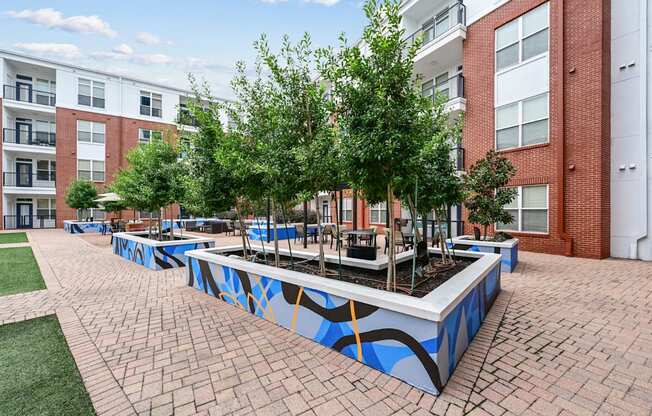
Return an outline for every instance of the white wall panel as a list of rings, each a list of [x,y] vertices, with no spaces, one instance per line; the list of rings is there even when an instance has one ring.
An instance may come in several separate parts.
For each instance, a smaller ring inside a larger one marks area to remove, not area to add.
[[[105,146],[101,144],[97,144],[89,143],[77,142],[77,159],[90,160],[94,160],[105,161]]]
[[[549,91],[549,61],[548,54],[547,54],[533,60],[500,73],[496,75],[495,96],[495,106],[498,107]]]

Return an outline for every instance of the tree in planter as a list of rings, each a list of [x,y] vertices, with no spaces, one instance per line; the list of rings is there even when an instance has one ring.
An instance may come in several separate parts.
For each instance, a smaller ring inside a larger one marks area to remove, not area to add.
[[[465,186],[469,196],[464,203],[469,212],[468,218],[471,223],[483,225],[483,239],[487,240],[487,229],[491,224],[500,223],[509,223],[513,221],[512,216],[503,207],[509,204],[516,198],[517,189],[507,187],[508,182],[516,174],[516,169],[509,160],[501,156],[491,149],[484,158],[476,162],[470,169],[465,178]]]
[[[95,200],[97,197],[97,190],[95,186],[91,181],[85,180],[74,180],[69,186],[66,193],[65,200],[66,204],[71,208],[76,209],[77,215],[77,221],[81,221],[81,211],[97,207]]]
[[[140,145],[129,151],[127,155],[128,167],[118,172],[112,186],[116,193],[120,195],[127,205],[138,210],[150,212],[150,226],[148,235],[151,239],[151,226],[152,212],[160,212],[165,207],[183,200],[184,191],[183,168],[179,161],[179,155],[177,149],[167,141],[157,140],[147,144]],[[161,215],[158,219],[159,239],[163,239],[162,232]],[[170,239],[174,239],[173,222],[171,218],[170,231]]]
[[[387,201],[391,224],[387,282],[387,290],[395,284],[395,262],[393,201],[400,187],[415,181],[406,179],[418,172],[419,154],[426,138],[420,130],[424,108],[423,100],[413,73],[413,59],[419,46],[419,41],[409,47],[401,27],[401,18],[398,13],[398,2],[387,0],[380,5],[374,0],[368,0],[363,8],[369,21],[363,32],[361,46],[349,46],[345,38],[341,38],[341,50],[335,54],[331,49],[322,51],[321,74],[328,81],[337,105],[336,114],[341,133],[341,142],[343,161],[351,185],[362,192],[370,204]]]
[[[246,256],[248,248],[243,219],[243,211],[251,198],[257,198],[260,180],[255,169],[249,169],[248,156],[254,152],[255,148],[251,146],[252,142],[247,140],[236,132],[225,130],[221,120],[221,113],[228,110],[213,97],[207,84],[199,85],[192,76],[190,79],[194,95],[187,103],[188,111],[197,122],[198,132],[189,135],[189,142],[184,150],[185,156],[187,192],[184,206],[190,207],[191,211],[203,215],[211,215],[217,212],[230,210],[234,206],[242,238],[243,252]]]
[[[117,201],[111,201],[103,202],[102,204],[104,208],[104,211],[107,212],[115,214],[120,218],[121,218],[122,212],[123,211],[129,208],[123,200],[119,200]]]
[[[319,192],[332,190],[339,183],[340,169],[337,156],[338,152],[334,127],[329,121],[330,109],[328,101],[324,99],[325,90],[319,81],[314,79],[312,68],[315,58],[315,54],[312,49],[310,36],[306,33],[296,45],[292,45],[286,35],[283,39],[281,49],[278,55],[274,55],[270,50],[264,37],[256,44],[259,54],[270,73],[278,97],[276,111],[282,130],[280,134],[284,139],[284,150],[290,153],[287,158],[280,158],[276,150],[271,157],[276,161],[293,163],[290,175],[282,171],[288,185],[294,187],[294,196],[291,189],[282,192],[287,197],[295,197],[297,193],[301,201],[312,199],[318,201]],[[326,274],[320,211],[317,210],[317,230],[319,241],[319,269],[322,276]],[[282,218],[285,222],[285,211]]]

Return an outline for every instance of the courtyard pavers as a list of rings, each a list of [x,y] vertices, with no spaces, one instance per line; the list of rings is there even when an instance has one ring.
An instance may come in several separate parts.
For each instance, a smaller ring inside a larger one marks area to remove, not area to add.
[[[441,396],[434,397],[306,339],[186,287],[184,269],[153,272],[114,256],[109,248],[53,229],[29,232],[39,265],[52,273],[45,278],[49,290],[0,298],[0,322],[10,322],[56,310],[66,335],[94,405],[99,414],[183,415],[256,414],[354,415],[413,414],[631,414],[650,415],[652,410],[652,263],[609,260],[599,261],[522,253],[516,273],[502,275],[504,290]],[[53,291],[49,281],[54,280],[61,286]]]

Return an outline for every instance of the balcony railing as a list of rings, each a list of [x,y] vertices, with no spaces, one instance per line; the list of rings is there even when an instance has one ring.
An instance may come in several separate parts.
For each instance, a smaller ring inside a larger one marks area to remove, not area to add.
[[[421,48],[422,48],[446,34],[450,29],[459,24],[466,26],[466,6],[460,1],[440,12],[431,19],[419,29],[407,37],[408,46],[412,45],[419,39],[421,39]]]
[[[189,110],[180,109],[178,113],[177,118],[177,123],[183,125],[195,127],[198,127],[198,122],[196,118],[192,116]]]
[[[16,229],[28,229],[32,228],[39,229],[56,228],[56,215],[35,216],[25,215],[5,215],[3,224],[5,230]]]
[[[56,176],[55,172],[44,171],[33,174],[27,173],[5,172],[3,174],[3,186],[8,187],[17,187],[32,188],[36,187],[41,188],[56,188]]]
[[[459,145],[456,145],[451,151],[451,159],[454,161],[457,171],[463,171],[465,168],[465,149]]]
[[[20,130],[5,128],[3,131],[3,143],[11,143],[27,145],[31,145],[51,147],[56,147],[56,133]]]
[[[4,99],[13,100],[23,102],[34,103],[47,106],[56,106],[56,94],[49,92],[37,90],[27,86],[18,87],[10,85],[4,85],[3,95]]]
[[[444,97],[445,101],[449,101],[458,98],[465,98],[465,80],[463,74],[461,73],[449,78],[449,79],[431,87],[423,90],[422,94],[427,97],[432,97],[433,101],[440,95]]]

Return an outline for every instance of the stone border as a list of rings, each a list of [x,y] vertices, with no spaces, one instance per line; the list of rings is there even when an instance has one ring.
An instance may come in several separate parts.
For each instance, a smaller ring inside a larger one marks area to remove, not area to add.
[[[79,371],[94,408],[98,416],[117,416],[136,415],[137,413],[124,391],[115,378],[93,342],[81,323],[77,315],[71,307],[63,307],[56,310],[56,314],[67,344]]]

